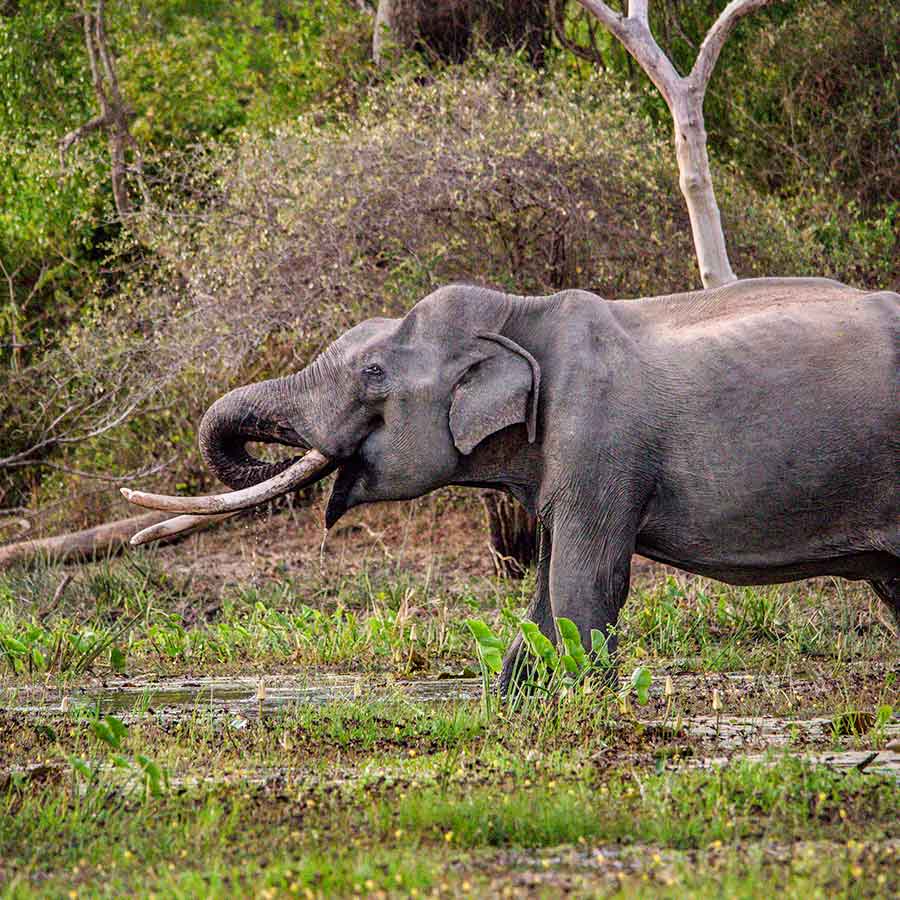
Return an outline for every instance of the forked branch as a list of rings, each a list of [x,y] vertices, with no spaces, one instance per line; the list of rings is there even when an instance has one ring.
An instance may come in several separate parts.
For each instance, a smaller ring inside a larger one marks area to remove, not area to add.
[[[740,19],[752,12],[769,4],[773,0],[732,0],[719,16],[704,38],[689,77],[693,85],[704,93],[717,63],[720,53],[732,31]]]
[[[736,280],[729,261],[718,207],[713,189],[706,146],[707,140],[703,111],[706,90],[725,42],[739,20],[751,12],[768,4],[773,0],[732,0],[719,16],[706,35],[689,74],[682,77],[654,39],[649,25],[647,0],[630,0],[627,17],[614,11],[602,0],[578,0],[581,6],[594,15],[620,42],[641,67],[661,93],[672,115],[680,185],[688,209],[700,274],[705,287],[716,287]]]
[[[105,1],[98,0],[93,13],[84,0],[82,11],[85,44],[94,92],[100,107],[100,114],[65,134],[59,142],[60,164],[65,167],[65,155],[72,146],[94,131],[103,130],[107,134],[110,149],[112,190],[117,212],[121,220],[125,221],[134,211],[127,189],[128,161],[129,150],[132,157],[131,171],[135,174],[138,186],[146,199],[147,193],[143,180],[141,158],[138,146],[130,131],[130,123],[133,113],[122,97],[112,56],[110,52],[105,27]]]

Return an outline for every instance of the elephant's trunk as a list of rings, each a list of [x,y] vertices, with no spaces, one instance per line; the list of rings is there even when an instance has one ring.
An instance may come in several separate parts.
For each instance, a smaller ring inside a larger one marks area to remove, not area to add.
[[[215,402],[206,412],[201,422],[199,432],[199,446],[205,462],[218,479],[233,489],[238,490],[252,486],[278,475],[296,462],[297,457],[276,462],[266,462],[251,455],[246,448],[247,442],[256,441],[309,449],[310,445],[296,430],[288,417],[292,408],[285,379],[273,379],[233,390]]]
[[[307,387],[310,380],[309,369],[296,375],[239,388],[222,397],[209,408],[201,421],[199,443],[204,460],[217,477],[235,491],[231,493],[202,497],[185,497],[154,494],[122,488],[122,494],[131,502],[148,508],[187,513],[140,532],[132,538],[133,545],[194,528],[206,516],[226,517],[317,481],[334,471],[337,464],[310,445],[293,424],[297,415],[291,400],[299,387]],[[249,441],[281,444],[308,450],[303,456],[276,462],[265,462],[254,457],[245,449]]]

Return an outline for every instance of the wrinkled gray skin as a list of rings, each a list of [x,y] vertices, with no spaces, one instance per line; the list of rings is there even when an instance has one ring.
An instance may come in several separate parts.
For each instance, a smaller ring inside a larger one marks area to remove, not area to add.
[[[248,440],[319,449],[339,470],[325,516],[329,528],[350,508],[370,501],[414,498],[447,484],[496,487],[514,494],[543,524],[537,590],[529,615],[554,639],[553,617],[570,617],[590,647],[590,631],[614,624],[628,593],[632,553],[734,584],[771,584],[825,574],[867,580],[900,620],[900,498],[898,494],[898,363],[900,295],[862,292],[825,279],[755,279],[704,292],[613,302],[579,290],[530,299],[467,286],[447,286],[422,299],[403,319],[369,319],[349,331],[298,374],[237,389],[215,403],[202,420],[200,442],[205,459],[220,479],[235,489],[255,484],[288,465],[261,463],[243,448]],[[507,656],[501,683],[507,687],[519,645]]]

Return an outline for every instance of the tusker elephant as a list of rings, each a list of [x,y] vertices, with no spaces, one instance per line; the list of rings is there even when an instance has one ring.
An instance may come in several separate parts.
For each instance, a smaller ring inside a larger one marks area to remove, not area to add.
[[[864,292],[827,279],[776,278],[739,281],[718,289],[624,301],[609,301],[579,289],[542,297],[519,297],[465,285],[445,286],[419,301],[404,318],[373,318],[352,328],[306,368],[296,374],[236,389],[211,405],[200,425],[201,454],[220,481],[251,496],[260,482],[281,493],[280,477],[295,485],[338,471],[325,514],[329,528],[347,511],[366,502],[414,498],[451,483],[510,491],[543,524],[536,589],[529,616],[554,640],[554,616],[574,620],[587,648],[592,630],[613,626],[628,594],[632,553],[734,584],[780,583],[825,574],[867,580],[900,620],[900,497],[898,493],[900,296],[890,292]],[[247,453],[248,441],[272,442],[317,452],[298,477],[283,474],[294,462],[265,463]],[[507,687],[521,646],[515,644],[506,658],[500,684]],[[177,506],[167,508],[205,513],[221,508]]]

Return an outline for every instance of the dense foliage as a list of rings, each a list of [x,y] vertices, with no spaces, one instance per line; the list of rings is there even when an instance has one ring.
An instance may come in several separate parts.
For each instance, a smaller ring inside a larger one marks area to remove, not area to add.
[[[373,313],[398,314],[430,288],[453,279],[483,282],[526,294],[577,285],[615,297],[663,292],[696,285],[696,266],[661,101],[608,36],[594,35],[594,63],[555,43],[538,72],[523,58],[474,54],[463,66],[429,68],[413,57],[377,73],[368,62],[372,4],[335,0],[295,3],[284,0],[116,0],[107,4],[107,29],[151,198],[124,230],[114,216],[105,136],[98,130],[70,149],[61,169],[58,140],[97,112],[76,5],[65,0],[0,3],[0,339],[0,462],[0,499],[0,506],[59,511],[44,524],[93,521],[107,512],[111,490],[76,473],[117,477],[158,466],[171,483],[198,485],[204,476],[192,446],[196,418],[209,401],[232,384],[299,366],[346,324]],[[707,107],[717,187],[734,268],[740,274],[826,274],[861,285],[897,286],[897,63],[894,54],[900,16],[891,3],[797,1],[745,21],[725,50]],[[655,31],[683,71],[721,2],[653,3]],[[591,39],[574,4],[563,5],[569,43]]]

